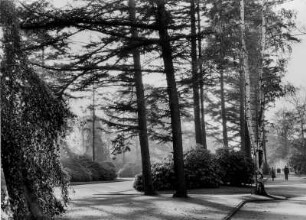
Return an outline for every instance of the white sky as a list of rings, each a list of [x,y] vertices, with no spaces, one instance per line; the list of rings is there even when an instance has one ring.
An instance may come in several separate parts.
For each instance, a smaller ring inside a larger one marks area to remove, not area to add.
[[[293,49],[291,58],[288,65],[288,72],[285,78],[287,80],[297,86],[301,86],[306,87],[306,35],[302,35],[298,37],[303,41],[301,43],[293,45]],[[297,10],[297,25],[299,29],[304,30],[304,33],[306,33],[306,1],[304,0],[294,0],[294,1],[286,4],[286,8],[291,8]]]
[[[301,40],[301,43],[298,43],[294,45],[293,44],[291,57],[288,63],[288,71],[285,76],[283,80],[291,83],[297,87],[302,87],[306,88],[306,34],[298,36]],[[296,10],[297,14],[297,27],[305,33],[306,33],[306,0],[294,0],[285,4],[285,8],[292,9]],[[267,113],[267,118],[270,119],[272,118],[274,113],[280,108],[284,107],[284,106],[288,107],[288,103],[287,103],[282,99],[276,102],[274,108],[270,109]],[[300,34],[299,32],[295,34]]]

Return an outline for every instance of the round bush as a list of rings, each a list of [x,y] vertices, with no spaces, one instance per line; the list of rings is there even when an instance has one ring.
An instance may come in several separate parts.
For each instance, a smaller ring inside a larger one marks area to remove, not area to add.
[[[247,184],[251,184],[253,182],[254,166],[253,162],[250,158],[246,158],[243,154],[243,153],[227,149],[218,149],[216,153],[216,155],[217,159],[222,171],[221,174],[221,179],[223,183],[223,184],[227,185],[238,186]]]
[[[221,181],[220,174],[221,173],[219,164],[215,156],[211,154],[208,150],[198,147],[196,149],[192,149],[187,152],[184,156],[185,169],[186,179],[187,185],[189,189],[195,188],[210,187],[219,187]]]
[[[154,163],[151,168],[152,172],[152,177],[153,185],[156,190],[170,190],[174,189],[175,179],[174,169],[173,165],[173,161],[171,157],[167,157],[161,162]],[[135,181],[134,179],[133,187],[138,191],[142,191],[144,190],[143,179],[143,174],[139,174],[135,176]]]
[[[69,174],[71,183],[72,182],[83,182],[92,181],[92,176],[90,170],[80,164],[77,158],[67,158],[61,161],[65,171]]]
[[[72,156],[67,158],[66,158],[61,161],[64,168],[67,173],[69,174],[71,183],[72,182],[82,182],[93,181],[110,180],[114,180],[116,177],[116,170],[115,166],[110,164],[112,162],[106,163],[107,162],[101,163],[93,162],[89,157],[85,156]]]
[[[137,174],[135,177],[135,179],[133,183],[133,188],[137,190],[138,191],[142,192],[144,191],[144,187],[142,174]]]
[[[174,189],[174,186],[176,181],[175,177],[174,168],[173,158],[171,157],[167,157],[161,162],[154,163],[152,166],[152,175],[153,185],[156,190],[170,190]]]
[[[115,165],[111,162],[102,162],[97,164],[99,164],[99,169],[101,180],[112,180],[116,179],[117,175],[117,171]]]
[[[184,162],[186,179],[187,187],[190,189],[194,188],[207,187],[218,187],[221,181],[220,174],[220,168],[214,155],[213,155],[207,150],[200,148],[196,148],[188,151],[184,156]],[[168,157],[161,162],[152,164],[152,179],[155,190],[173,190],[176,182],[174,170],[174,165],[172,157]],[[143,184],[142,175],[137,175],[133,185],[136,190],[141,191],[143,190]]]

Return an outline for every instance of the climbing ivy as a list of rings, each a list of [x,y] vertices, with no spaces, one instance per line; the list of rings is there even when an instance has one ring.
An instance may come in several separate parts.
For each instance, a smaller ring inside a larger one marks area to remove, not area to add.
[[[6,182],[9,198],[10,207],[13,214],[13,219],[25,219],[27,215],[30,219],[51,218],[63,212],[64,208],[68,201],[68,179],[62,169],[59,159],[59,148],[58,141],[64,133],[66,126],[66,120],[69,115],[69,111],[63,100],[55,96],[46,84],[30,66],[26,56],[22,50],[22,44],[17,16],[13,2],[8,0],[0,0],[0,24],[3,28],[3,50],[4,54],[1,63],[1,144],[2,150],[1,154],[3,170]],[[61,198],[56,198],[54,191],[55,187],[60,187],[61,191]]]

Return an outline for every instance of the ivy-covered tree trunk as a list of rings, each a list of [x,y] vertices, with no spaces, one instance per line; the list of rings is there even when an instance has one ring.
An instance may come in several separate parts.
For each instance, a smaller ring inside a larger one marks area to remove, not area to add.
[[[173,56],[167,27],[169,22],[167,14],[165,7],[165,0],[156,0],[157,6],[157,13],[156,18],[160,40],[160,43],[166,76],[167,84],[167,89],[169,97],[169,101],[171,117],[172,136],[173,142],[173,148],[174,168],[176,179],[175,194],[172,196],[177,197],[187,197],[187,191],[185,177],[184,165],[183,154],[182,137],[179,100],[177,88],[176,86],[175,73],[173,63]]]
[[[0,0],[0,24],[3,28],[3,34],[4,54],[1,63],[1,123],[2,127],[1,136],[1,155],[3,171],[5,176],[10,204],[14,219],[41,219],[51,218],[63,211],[63,204],[57,200],[53,193],[53,186],[61,186],[64,205],[68,202],[67,191],[68,180],[62,171],[58,156],[59,149],[55,142],[63,130],[66,123],[67,110],[62,104],[52,93],[47,86],[29,66],[27,59],[21,48],[21,40],[16,10],[12,0]]]
[[[18,219],[26,216],[26,218],[38,219],[43,217],[42,210],[38,203],[38,199],[34,195],[26,179],[26,168],[21,154],[19,154],[20,150],[18,144],[13,140],[15,139],[8,131],[15,129],[18,136],[22,131],[15,127],[14,125],[18,126],[21,115],[18,109],[18,103],[20,99],[19,95],[16,89],[18,86],[16,81],[21,78],[20,68],[18,62],[21,57],[18,57],[18,53],[20,49],[20,40],[15,8],[12,2],[7,0],[1,0],[0,5],[0,12],[1,16],[0,21],[3,25],[4,45],[4,51],[5,55],[1,65],[1,81],[5,81],[1,86],[1,95],[7,94],[6,100],[1,98],[4,105],[1,111],[1,115],[5,117],[4,122],[4,126],[6,125],[5,121],[11,121],[10,127],[6,127],[7,131],[2,131],[0,136],[4,136],[1,140],[3,149],[1,153],[3,169],[11,204],[13,213],[13,218]],[[21,205],[17,198],[19,195],[24,202]],[[20,215],[19,213],[28,213],[24,216]],[[10,95],[6,93],[10,91]],[[3,89],[3,84],[6,84]]]
[[[138,120],[139,132],[139,137],[141,153],[142,165],[142,169],[144,184],[144,195],[155,195],[155,193],[152,180],[151,167],[149,148],[149,144],[147,130],[146,111],[146,107],[144,93],[144,88],[142,78],[141,66],[140,57],[140,53],[138,49],[134,49],[132,53],[133,55],[133,59],[135,72],[134,77],[136,89],[137,103]],[[136,22],[136,17],[135,0],[129,0],[130,18],[131,22]],[[138,33],[135,27],[131,26],[131,33],[133,38],[138,38]]]

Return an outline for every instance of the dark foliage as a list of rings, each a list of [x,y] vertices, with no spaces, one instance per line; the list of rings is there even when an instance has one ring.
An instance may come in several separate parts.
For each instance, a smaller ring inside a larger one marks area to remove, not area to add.
[[[192,149],[185,153],[184,157],[185,171],[187,186],[189,189],[207,187],[219,187],[220,182],[221,180],[220,176],[221,172],[215,156],[211,154],[208,150],[200,148],[195,148],[197,149]],[[176,182],[175,177],[174,170],[173,161],[172,157],[168,157],[161,162],[152,164],[152,176],[153,180],[154,188],[158,190],[173,190]],[[140,191],[143,189],[143,185],[142,175],[140,174],[135,177],[134,185],[133,185],[136,190]]]
[[[254,166],[254,165],[251,159],[245,157],[243,153],[227,149],[218,149],[216,153],[216,156],[219,164],[221,168],[221,179],[223,183],[223,184],[227,185],[228,184],[234,186],[238,186],[246,184],[250,184],[253,182]]]
[[[174,190],[175,179],[174,166],[172,157],[167,157],[161,162],[159,162],[152,164],[152,175],[153,185],[156,190]],[[137,176],[136,174],[135,180],[133,186],[136,190],[141,191],[143,190],[143,179],[142,174],[138,174]]]
[[[185,169],[187,180],[188,188],[192,188],[213,187],[219,187],[220,182],[221,180],[220,176],[221,172],[220,167],[216,159],[215,155],[211,154],[208,150],[198,147],[187,152],[184,156],[185,165]]]
[[[46,84],[30,66],[26,55],[21,49],[22,43],[18,28],[18,21],[16,12],[12,1],[6,1],[4,0],[0,2],[0,23],[3,28],[3,50],[4,54],[1,63],[1,149],[2,165],[8,192],[10,206],[14,219],[34,218],[43,216],[47,218],[51,218],[63,212],[64,208],[68,201],[68,179],[62,169],[59,159],[59,148],[57,141],[62,135],[66,127],[66,119],[70,115],[64,102],[60,97],[56,97]],[[62,194],[62,198],[60,202],[54,195],[54,187],[60,187]]]
[[[306,174],[306,156],[302,154],[300,154],[296,153],[292,155],[290,159],[290,166],[294,168],[295,173],[300,174]]]

